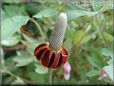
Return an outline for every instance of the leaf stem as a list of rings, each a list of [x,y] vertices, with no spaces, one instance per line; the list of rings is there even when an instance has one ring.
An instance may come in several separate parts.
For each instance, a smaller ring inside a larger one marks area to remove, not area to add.
[[[103,33],[102,28],[98,20],[97,16],[95,16],[95,20],[98,26],[98,27],[100,34],[102,37],[104,41],[105,46],[108,48],[109,48],[109,46],[108,42],[105,37]]]
[[[48,82],[51,86],[52,84],[52,71],[53,73],[52,69],[49,68],[48,75]]]
[[[27,80],[18,76],[7,70],[4,70],[4,72],[15,78],[19,78],[18,77],[22,79],[24,81],[30,84],[35,84],[35,82]]]
[[[30,19],[36,26],[39,30],[43,39],[44,39],[44,34],[40,26],[36,21],[35,19],[31,18]]]

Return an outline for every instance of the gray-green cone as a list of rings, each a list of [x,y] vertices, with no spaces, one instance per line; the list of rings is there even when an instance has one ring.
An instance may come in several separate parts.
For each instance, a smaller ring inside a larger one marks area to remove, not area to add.
[[[67,17],[66,13],[60,13],[55,24],[54,28],[52,32],[52,34],[50,38],[49,47],[56,51],[58,51],[61,47],[62,46],[65,33],[65,32],[67,25]]]

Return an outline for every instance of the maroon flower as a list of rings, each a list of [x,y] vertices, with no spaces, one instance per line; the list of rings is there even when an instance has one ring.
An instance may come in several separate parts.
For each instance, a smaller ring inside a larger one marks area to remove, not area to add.
[[[41,44],[38,46],[37,47],[34,51],[34,55],[36,56],[37,60],[41,60],[42,65],[46,66],[44,67],[52,68],[56,68],[60,66],[65,63],[68,57],[68,53],[66,49],[65,48],[61,48],[61,46],[62,46],[65,33],[65,32],[67,25],[67,15],[64,13],[60,13],[60,15],[58,17],[52,32],[49,43],[48,42]]]
[[[35,55],[37,60],[41,60],[42,65],[49,68],[56,68],[60,66],[66,62],[68,57],[68,53],[66,49],[64,48],[62,48],[58,51],[57,52],[49,48],[49,43],[47,42],[42,44],[41,44],[38,46],[37,47],[34,52],[34,57]]]

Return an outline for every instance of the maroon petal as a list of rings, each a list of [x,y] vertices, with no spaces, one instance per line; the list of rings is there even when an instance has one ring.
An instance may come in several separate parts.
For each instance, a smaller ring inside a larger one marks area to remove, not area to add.
[[[43,48],[48,48],[48,43],[44,43],[39,45],[38,45],[34,51],[34,55],[35,57],[38,53],[38,50],[45,49]]]
[[[62,58],[62,64],[64,64],[68,58],[68,52],[64,47],[61,52]]]
[[[62,65],[62,55],[60,53],[60,57],[58,65],[57,64],[56,68]]]
[[[68,55],[62,55],[62,64],[63,64],[67,61],[68,57]]]
[[[49,62],[48,68],[50,68],[52,65],[54,61],[55,57],[55,53],[53,52]]]
[[[52,66],[52,68],[56,68],[57,64],[58,65],[60,57],[60,53],[56,53],[58,54],[55,54],[55,56]]]
[[[38,54],[36,56],[37,60],[41,60],[41,58],[43,54],[47,48],[45,48],[43,49],[38,51]]]
[[[47,49],[43,54],[41,58],[41,60],[42,64],[46,67],[48,67],[52,54],[52,52],[51,51]]]
[[[64,48],[62,48],[61,53],[63,55],[68,55],[68,51]]]

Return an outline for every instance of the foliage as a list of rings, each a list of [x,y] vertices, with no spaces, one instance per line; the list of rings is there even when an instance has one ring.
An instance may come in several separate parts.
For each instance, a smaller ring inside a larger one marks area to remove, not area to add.
[[[69,60],[68,60],[71,66],[71,76],[69,80],[67,82],[64,78],[64,74],[63,67],[58,68],[53,71],[53,83],[56,84],[69,84],[92,83],[98,83],[102,84],[112,82],[113,79],[114,81],[113,72],[113,40],[114,35],[113,28],[113,7],[111,3],[110,2],[106,4],[100,4],[96,6],[96,4],[94,0],[90,0],[90,4],[91,4],[88,8],[87,6],[83,6],[80,4],[75,4],[80,1],[75,2],[75,1],[55,0],[52,1],[46,0],[2,0],[2,4],[3,4],[1,11],[2,16],[1,27],[1,50],[2,48],[3,52],[1,55],[1,60],[0,60],[3,67],[1,68],[2,70],[3,79],[2,84],[43,84],[47,83],[48,79],[48,69],[42,66],[40,62],[36,60],[33,54],[35,47],[41,43],[48,41],[50,37],[54,23],[58,14],[63,11],[67,13],[68,19],[68,24],[63,45],[64,47],[68,49],[69,55]],[[101,80],[98,80],[99,76],[101,76],[100,70],[102,69],[109,75]],[[82,2],[82,4],[84,3],[88,4],[86,2]]]

